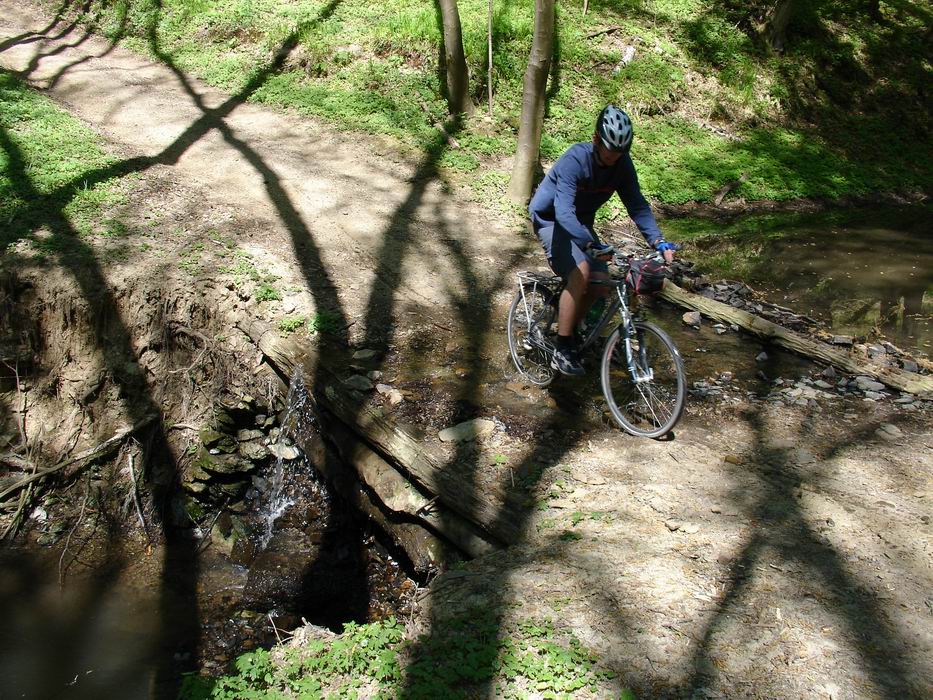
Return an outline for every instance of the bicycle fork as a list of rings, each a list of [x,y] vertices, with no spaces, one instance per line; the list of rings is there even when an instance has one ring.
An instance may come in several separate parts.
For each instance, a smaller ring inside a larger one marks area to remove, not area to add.
[[[651,382],[654,378],[653,369],[648,366],[646,351],[642,340],[637,338],[637,330],[634,324],[631,313],[628,308],[622,291],[617,289],[620,305],[620,313],[622,320],[621,333],[625,349],[627,367],[632,379],[633,383],[638,384]],[[637,359],[633,350],[632,343],[633,339],[638,339]]]

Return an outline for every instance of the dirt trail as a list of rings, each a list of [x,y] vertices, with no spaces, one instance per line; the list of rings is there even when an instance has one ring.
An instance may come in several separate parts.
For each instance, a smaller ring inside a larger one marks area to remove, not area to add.
[[[409,163],[374,140],[349,139],[318,124],[242,102],[158,64],[72,32],[54,41],[27,36],[45,25],[27,5],[0,1],[0,65],[19,72],[101,133],[142,175],[128,212],[143,221],[150,210],[203,241],[219,230],[281,276],[293,291],[281,301],[264,305],[230,299],[224,313],[280,316],[334,306],[350,326],[350,342],[393,345],[384,369],[394,383],[422,382],[416,398],[400,404],[399,415],[438,429],[468,402],[475,414],[499,418],[506,426],[458,453],[484,469],[537,475],[523,542],[437,579],[416,623],[427,633],[449,616],[477,607],[495,611],[502,624],[547,616],[600,652],[603,663],[620,674],[619,687],[634,687],[646,698],[876,698],[933,696],[933,585],[931,516],[933,441],[928,409],[906,414],[891,402],[848,397],[795,406],[740,397],[733,402],[694,399],[673,442],[636,441],[603,424],[595,390],[558,389],[546,396],[511,382],[501,331],[513,270],[538,264],[536,247],[475,206],[443,191],[429,163]],[[141,280],[166,275],[165,287],[190,288],[192,279],[152,257],[107,264],[105,273],[113,288],[125,291]],[[223,286],[207,255],[197,285]],[[161,243],[167,251],[185,245],[185,234]],[[898,432],[877,432],[881,424],[897,424]]]

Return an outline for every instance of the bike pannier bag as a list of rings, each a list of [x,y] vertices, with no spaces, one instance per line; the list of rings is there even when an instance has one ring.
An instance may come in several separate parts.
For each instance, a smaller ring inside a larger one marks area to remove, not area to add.
[[[668,275],[668,269],[663,263],[655,260],[641,260],[633,259],[625,279],[628,286],[637,294],[652,294],[661,290],[664,280]]]

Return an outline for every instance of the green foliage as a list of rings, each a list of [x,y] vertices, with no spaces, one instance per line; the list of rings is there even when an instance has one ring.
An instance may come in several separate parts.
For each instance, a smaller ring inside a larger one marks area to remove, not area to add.
[[[232,674],[214,679],[191,675],[185,678],[180,695],[181,700],[243,700],[299,697],[303,699],[372,697],[387,699],[402,696],[415,700],[470,698],[471,689],[492,683],[504,697],[525,697],[528,691],[543,697],[567,697],[582,689],[595,692],[615,675],[598,667],[598,659],[574,635],[556,631],[550,620],[526,620],[519,623],[513,635],[500,636],[498,621],[486,610],[475,610],[437,624],[433,633],[411,642],[404,639],[404,627],[393,619],[362,625],[348,623],[339,637],[328,642],[313,638],[300,647],[286,648],[274,655],[264,649],[239,656]]]
[[[67,250],[69,245],[60,235],[64,226],[81,235],[91,235],[101,228],[103,235],[111,237],[126,233],[125,225],[115,220],[103,221],[102,212],[122,201],[122,191],[118,183],[107,179],[97,184],[88,175],[106,171],[115,161],[99,147],[97,137],[77,120],[59,109],[48,99],[31,90],[8,72],[0,71],[0,253],[18,241],[32,239],[34,231],[44,226],[53,229],[53,237],[33,241],[33,252],[39,256]]]
[[[339,319],[335,314],[325,311],[313,314],[311,317],[299,316],[292,316],[286,317],[280,320],[278,326],[281,331],[286,334],[290,334],[304,329],[308,335],[315,335],[321,333],[335,334],[339,329]]]
[[[291,316],[283,318],[279,321],[278,326],[281,331],[287,335],[297,331],[308,322],[305,316]]]
[[[255,297],[259,302],[266,301],[281,300],[282,296],[281,292],[269,282],[263,282],[257,285],[255,293]]]

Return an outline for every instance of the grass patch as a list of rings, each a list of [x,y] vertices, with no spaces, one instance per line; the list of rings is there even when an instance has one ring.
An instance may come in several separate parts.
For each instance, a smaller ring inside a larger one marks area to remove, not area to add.
[[[40,256],[71,250],[63,236],[73,233],[86,237],[98,233],[110,239],[128,234],[128,228],[117,219],[104,217],[107,211],[124,201],[124,189],[119,181],[107,179],[94,183],[88,174],[107,171],[117,161],[103,150],[96,135],[45,97],[28,88],[23,82],[6,72],[0,71],[0,225],[0,251],[4,252],[21,241]],[[51,235],[40,239],[34,233],[43,229],[52,231]]]

